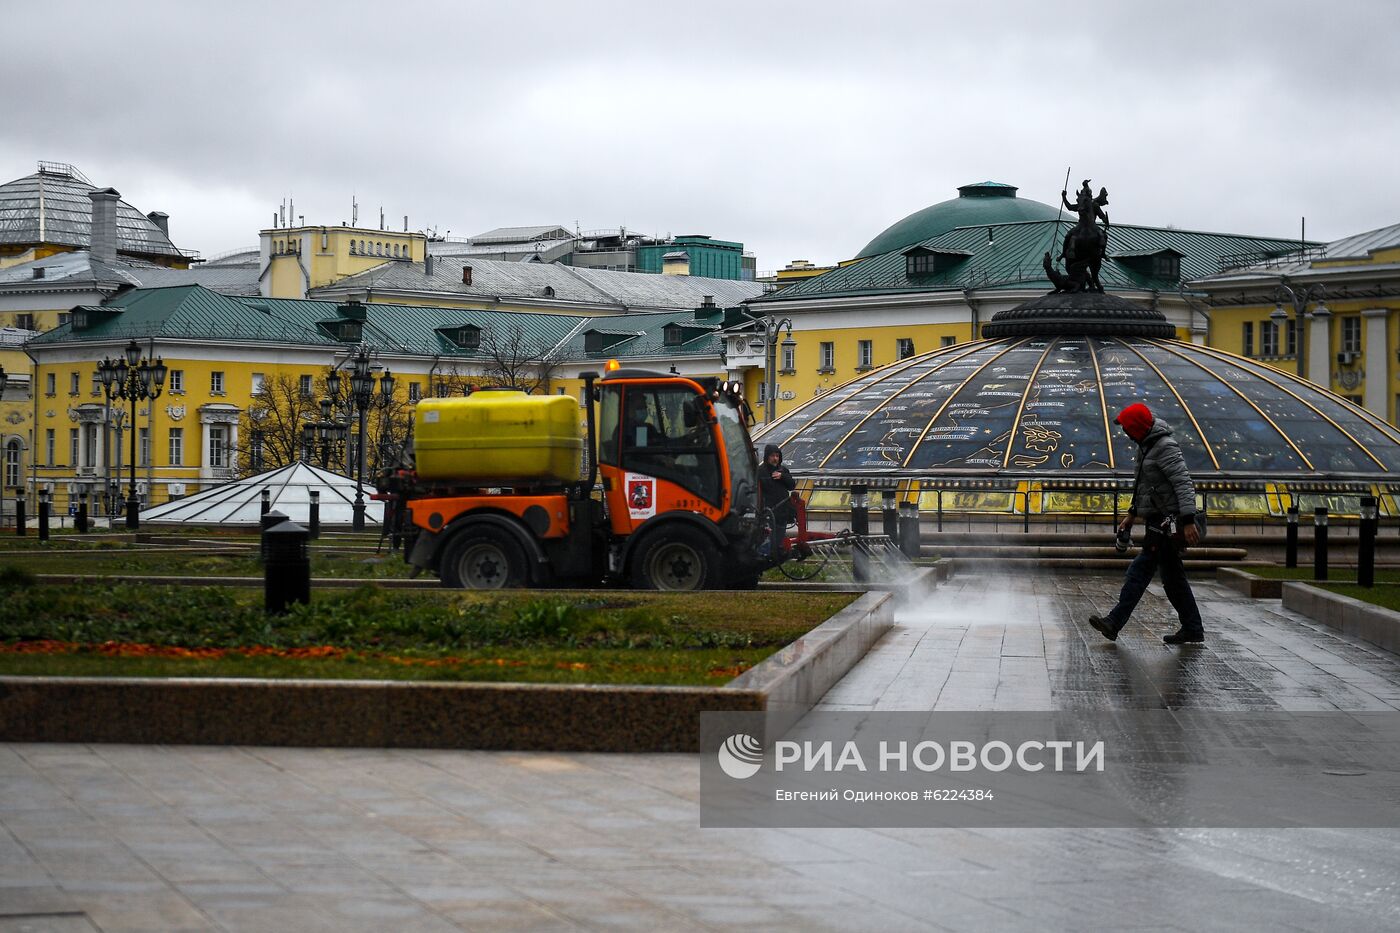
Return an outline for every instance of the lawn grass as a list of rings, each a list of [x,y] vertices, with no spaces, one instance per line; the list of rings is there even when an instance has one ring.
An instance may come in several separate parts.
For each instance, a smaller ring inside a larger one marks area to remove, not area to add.
[[[1359,586],[1354,583],[1336,582],[1319,582],[1305,581],[1334,593],[1353,598],[1390,610],[1400,611],[1400,586],[1393,583],[1382,584],[1369,588]]]
[[[1314,569],[1310,563],[1296,568],[1289,568],[1281,566],[1252,566],[1241,568],[1247,572],[1258,576],[1272,579],[1295,580],[1303,582],[1313,582]],[[1329,582],[1355,582],[1357,577],[1355,566],[1329,566]],[[1374,574],[1375,582],[1380,583],[1400,583],[1400,568],[1376,568]]]
[[[0,618],[0,673],[37,675],[354,677],[404,679],[627,683],[722,684],[823,621],[855,598],[853,594],[776,592],[718,599],[712,594],[641,593],[626,591],[531,592],[405,591],[362,587],[352,590],[314,592],[312,602],[275,619],[264,616],[260,591],[208,586],[159,586],[113,582],[80,586],[27,585],[23,574],[0,573],[0,598],[7,610]]]
[[[264,569],[253,550],[219,553],[167,549],[153,550],[149,547],[111,540],[106,547],[90,545],[80,552],[69,551],[65,540],[46,550],[0,550],[0,568],[10,566],[35,574],[70,574],[120,577],[147,576],[219,577],[224,576],[262,577]],[[336,545],[311,546],[312,577],[329,578],[385,579],[410,577],[412,567],[403,562],[402,553],[336,550]]]

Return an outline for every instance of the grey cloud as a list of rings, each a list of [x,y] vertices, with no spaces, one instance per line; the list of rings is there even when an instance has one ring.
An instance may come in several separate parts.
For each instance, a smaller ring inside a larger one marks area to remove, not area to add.
[[[739,238],[771,269],[797,257],[829,262],[848,257],[884,226],[972,181],[991,178],[1021,185],[1023,196],[1054,202],[1067,164],[1113,190],[1116,220],[1278,235],[1291,235],[1306,213],[1310,235],[1332,238],[1394,221],[1400,185],[1393,168],[1400,65],[1390,51],[1400,8],[1389,2],[1230,4],[952,4],[902,3],[708,4],[702,13],[574,4],[346,3],[67,4],[62,27],[32,5],[5,13],[6,32],[27,37],[0,60],[0,80],[31,91],[9,97],[0,131],[0,175],[25,175],[38,159],[70,160],[144,210],[168,210],[177,242],[210,253],[252,242],[279,200],[290,194],[309,222],[347,221],[352,193],[360,199],[361,221],[376,220],[381,202],[391,221],[467,234],[506,224],[553,222]]]

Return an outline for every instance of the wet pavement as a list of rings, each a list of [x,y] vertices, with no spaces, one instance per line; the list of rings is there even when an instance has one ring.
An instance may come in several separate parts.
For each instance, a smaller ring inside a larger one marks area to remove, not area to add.
[[[1400,830],[703,830],[698,827],[698,758],[685,755],[615,755],[253,748],[0,745],[0,932],[122,930],[758,929],[1005,930],[1392,930],[1400,927]],[[1278,601],[1251,602],[1213,584],[1197,584],[1209,642],[1204,648],[1167,648],[1159,639],[1176,625],[1156,585],[1115,645],[1082,624],[1089,611],[1108,607],[1119,581],[1100,577],[962,576],[901,616],[897,626],[824,698],[823,709],[1058,709],[1379,710],[1400,708],[1400,659],[1282,610]]]

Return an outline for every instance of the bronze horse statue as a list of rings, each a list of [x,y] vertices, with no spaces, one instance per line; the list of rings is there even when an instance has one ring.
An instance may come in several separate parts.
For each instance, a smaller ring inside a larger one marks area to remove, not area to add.
[[[1078,223],[1065,235],[1062,251],[1058,258],[1063,261],[1066,271],[1062,274],[1052,267],[1050,252],[1044,254],[1043,265],[1049,278],[1055,286],[1055,293],[1103,292],[1100,276],[1101,266],[1106,253],[1108,218],[1103,208],[1108,202],[1106,188],[1101,188],[1098,196],[1093,195],[1089,180],[1085,179],[1074,204],[1068,201],[1066,191],[1062,191],[1063,205],[1078,214]],[[1104,226],[1099,226],[1095,221],[1101,218]]]

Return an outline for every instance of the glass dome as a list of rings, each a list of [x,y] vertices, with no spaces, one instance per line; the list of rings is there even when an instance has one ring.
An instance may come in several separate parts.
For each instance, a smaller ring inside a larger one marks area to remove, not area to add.
[[[982,340],[944,348],[876,370],[803,404],[757,435],[760,444],[778,443],[795,475],[815,478],[900,477],[972,477],[1070,480],[1131,479],[1137,446],[1112,421],[1116,413],[1133,402],[1143,402],[1174,430],[1194,477],[1249,480],[1314,479],[1394,480],[1400,477],[1400,432],[1380,418],[1330,392],[1257,361],[1171,339],[1119,335],[1047,334]]]

